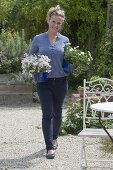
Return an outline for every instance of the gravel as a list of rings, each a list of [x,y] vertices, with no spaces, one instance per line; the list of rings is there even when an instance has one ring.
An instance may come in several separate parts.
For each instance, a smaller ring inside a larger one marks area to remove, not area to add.
[[[78,170],[79,168],[81,145],[82,141],[80,137],[71,135],[64,136],[60,136],[58,140],[59,146],[57,150],[56,149],[55,159],[53,160],[49,160],[45,158],[45,146],[43,138],[43,136],[41,128],[41,111],[40,106],[30,106],[28,107],[13,108],[7,107],[0,107],[0,170]],[[88,155],[89,157],[93,156],[93,158],[102,157],[103,153],[99,148],[100,146],[100,139],[87,139],[88,142],[93,143],[93,147],[92,145],[89,146],[88,151]],[[87,170],[92,170],[95,168],[91,168]],[[65,109],[64,109],[63,112],[65,116]],[[112,157],[108,155],[110,160]],[[98,169],[102,170],[102,168]],[[109,168],[105,169],[109,170]]]

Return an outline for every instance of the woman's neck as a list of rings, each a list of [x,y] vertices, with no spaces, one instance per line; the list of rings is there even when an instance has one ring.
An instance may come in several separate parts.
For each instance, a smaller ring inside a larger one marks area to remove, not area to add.
[[[58,35],[58,33],[52,33],[49,31],[47,31],[48,36],[50,41],[52,44],[55,43]]]
[[[58,33],[56,31],[55,33],[51,32],[48,30],[47,32],[49,36],[50,37],[55,38],[53,37],[57,37]]]

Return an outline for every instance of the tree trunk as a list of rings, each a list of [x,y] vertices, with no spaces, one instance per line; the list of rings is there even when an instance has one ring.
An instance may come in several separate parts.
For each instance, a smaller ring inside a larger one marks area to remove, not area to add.
[[[113,25],[113,5],[108,2],[107,7],[107,13],[106,26],[106,30],[111,28]]]

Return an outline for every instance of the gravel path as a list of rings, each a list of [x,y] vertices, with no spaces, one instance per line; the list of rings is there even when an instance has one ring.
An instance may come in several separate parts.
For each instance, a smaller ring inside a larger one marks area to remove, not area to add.
[[[58,141],[59,145],[59,146],[56,152],[55,159],[53,160],[47,160],[45,157],[45,146],[42,133],[41,126],[41,111],[40,106],[36,107],[32,107],[12,108],[0,108],[0,170],[78,170],[79,168],[80,152],[81,142],[81,138],[76,136],[71,135],[65,136],[60,136]],[[88,139],[88,142],[93,142],[93,148],[92,145],[89,149],[89,153],[95,157],[100,154],[99,149],[99,144],[97,144],[98,140],[90,139]],[[64,110],[64,115],[65,113],[65,108]],[[98,170],[102,170],[102,167],[101,169]]]

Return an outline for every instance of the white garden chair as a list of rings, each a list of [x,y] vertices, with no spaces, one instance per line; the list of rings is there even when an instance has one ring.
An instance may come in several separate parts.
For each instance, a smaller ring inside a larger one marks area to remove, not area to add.
[[[88,167],[92,165],[92,161],[96,163],[93,165],[91,170],[95,169],[93,168],[97,168],[96,170],[102,165],[103,165],[102,161],[106,162],[106,165],[109,164],[107,159],[101,159],[93,160],[93,158],[88,158],[87,149],[86,150],[87,142],[87,137],[110,137],[110,138],[113,143],[113,138],[112,140],[113,135],[113,131],[112,127],[109,131],[107,128],[108,135],[105,131],[106,129],[100,125],[100,128],[95,127],[93,128],[88,127],[88,122],[97,121],[101,121],[98,123],[102,124],[101,123],[106,120],[112,120],[113,122],[113,117],[112,113],[107,113],[99,112],[95,111],[90,108],[91,104],[101,102],[113,102],[113,80],[112,80],[105,78],[100,78],[93,81],[86,81],[86,79],[84,79],[84,87],[83,106],[83,130],[77,135],[80,137],[82,137],[82,146],[81,153],[80,166],[80,170],[89,170]],[[101,164],[96,166],[96,164],[99,160],[100,163]],[[107,168],[103,167],[104,168],[107,170],[111,169],[109,168],[111,167]],[[109,163],[113,163],[113,161]],[[101,166],[101,170],[103,170],[102,168]],[[113,164],[112,167],[113,169]],[[110,131],[110,135],[109,133]]]

